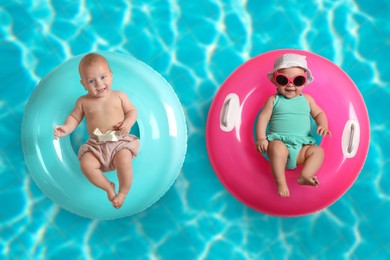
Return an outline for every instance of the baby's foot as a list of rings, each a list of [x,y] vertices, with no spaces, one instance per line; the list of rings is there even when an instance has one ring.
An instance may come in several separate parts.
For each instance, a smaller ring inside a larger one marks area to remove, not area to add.
[[[126,196],[126,195],[120,192],[119,192],[112,201],[113,206],[118,209],[122,206],[125,200]]]
[[[277,182],[277,186],[278,194],[280,197],[289,197],[290,193],[289,195],[289,190],[286,182]]]
[[[318,187],[320,183],[319,182],[317,178],[317,176],[313,176],[313,177],[306,178],[302,176],[300,176],[297,181],[300,185],[307,185],[315,187]]]
[[[115,183],[111,182],[110,183],[110,189],[106,191],[107,193],[107,194],[109,201],[111,201],[112,202],[116,195],[115,190]]]

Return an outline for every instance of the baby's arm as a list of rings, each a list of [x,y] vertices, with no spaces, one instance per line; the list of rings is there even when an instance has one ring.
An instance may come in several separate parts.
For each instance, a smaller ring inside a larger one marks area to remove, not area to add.
[[[65,121],[64,125],[56,126],[54,129],[54,135],[56,139],[68,135],[73,132],[73,131],[80,123],[84,115],[82,108],[82,102],[81,97],[76,103],[75,107],[71,113],[67,118]]]
[[[132,126],[133,126],[137,119],[137,112],[136,108],[130,101],[128,97],[125,93],[121,92],[119,92],[119,98],[121,99],[122,105],[123,110],[125,117],[123,121],[119,122],[115,125],[115,128],[119,131],[120,135],[124,136],[129,133]]]
[[[267,126],[272,114],[273,106],[275,98],[275,96],[270,96],[272,97],[268,98],[259,116],[256,126],[256,142],[257,150],[260,152],[266,152],[268,148],[268,141],[266,138],[266,130]]]
[[[331,133],[328,128],[328,122],[327,117],[324,111],[317,104],[314,99],[310,96],[306,94],[304,96],[306,97],[310,105],[311,109],[311,114],[317,125],[317,129],[316,131],[319,135],[323,136],[330,135],[331,137]]]

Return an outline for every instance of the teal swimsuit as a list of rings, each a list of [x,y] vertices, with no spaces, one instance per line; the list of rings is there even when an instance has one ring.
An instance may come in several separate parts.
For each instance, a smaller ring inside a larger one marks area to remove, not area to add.
[[[267,137],[268,141],[279,140],[285,144],[289,152],[289,154],[286,165],[286,169],[293,169],[297,167],[296,163],[298,155],[303,145],[311,144],[315,144],[315,139],[310,134],[310,110],[310,106],[307,100],[303,95],[290,99],[287,98],[280,94],[277,94],[275,100],[272,115],[270,119],[268,133]]]

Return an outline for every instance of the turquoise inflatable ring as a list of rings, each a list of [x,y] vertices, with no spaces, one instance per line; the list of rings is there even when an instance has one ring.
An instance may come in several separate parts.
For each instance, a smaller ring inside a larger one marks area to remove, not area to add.
[[[113,72],[113,89],[124,91],[138,110],[138,117],[137,122],[133,127],[140,139],[141,143],[139,154],[133,161],[133,183],[129,194],[123,206],[119,209],[115,209],[107,199],[106,193],[92,185],[81,172],[73,142],[78,130],[68,136],[55,140],[53,134],[54,126],[63,124],[67,116],[71,112],[78,97],[86,93],[79,81],[78,65],[83,55],[75,57],[60,65],[43,78],[33,92],[26,106],[22,124],[22,141],[24,157],[32,178],[45,195],[64,209],[84,217],[96,219],[114,219],[132,215],[142,211],[149,207],[167,192],[177,178],[183,164],[187,146],[187,134],[184,114],[180,103],[175,93],[169,84],[161,75],[145,64],[130,56],[122,54],[108,52],[100,54],[106,57]],[[115,172],[105,173],[108,178],[119,186]],[[82,123],[78,128],[83,128]]]

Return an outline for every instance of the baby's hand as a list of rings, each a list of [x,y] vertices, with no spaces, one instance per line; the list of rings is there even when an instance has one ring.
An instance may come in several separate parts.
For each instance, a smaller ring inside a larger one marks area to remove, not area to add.
[[[118,122],[114,127],[119,134],[120,136],[124,136],[128,134],[130,131],[131,127],[129,123],[125,120],[124,121]]]
[[[257,151],[262,153],[267,152],[268,148],[268,144],[269,144],[268,140],[265,138],[260,138],[256,143]]]
[[[54,133],[55,139],[57,139],[61,137],[65,136],[69,134],[69,130],[64,126],[56,126],[54,129]]]
[[[331,136],[331,132],[325,127],[319,126],[317,128],[317,132],[316,130],[317,134],[318,134],[323,137],[325,137],[327,135]]]

